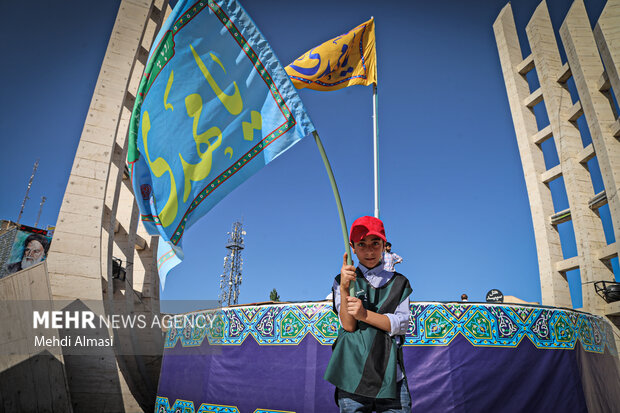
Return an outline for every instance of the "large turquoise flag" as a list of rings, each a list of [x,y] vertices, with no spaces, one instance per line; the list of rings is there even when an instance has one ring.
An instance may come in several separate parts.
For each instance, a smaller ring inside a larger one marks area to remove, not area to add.
[[[266,40],[243,8],[234,0],[205,0],[196,2],[180,0],[155,39],[139,89],[130,124],[128,160],[134,189],[142,220],[149,233],[161,235],[159,253],[160,275],[165,280],[160,268],[169,269],[183,258],[181,243],[184,232],[231,191],[268,163],[315,129],[287,74]]]

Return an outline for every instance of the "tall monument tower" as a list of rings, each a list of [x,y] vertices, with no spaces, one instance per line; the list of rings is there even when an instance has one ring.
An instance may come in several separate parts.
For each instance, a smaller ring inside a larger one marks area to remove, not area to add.
[[[595,282],[615,280],[610,260],[618,256],[620,245],[620,198],[617,194],[620,186],[620,124],[611,94],[620,102],[620,0],[608,0],[593,31],[583,0],[575,0],[559,29],[561,44],[566,55],[566,62],[562,60],[545,0],[537,7],[525,29],[531,53],[523,58],[510,3],[506,5],[493,25],[530,203],[538,256],[543,305],[572,307],[566,272],[579,269],[584,311],[608,317],[620,326],[620,302],[607,303],[595,290]],[[578,254],[567,258],[563,252],[558,225],[568,221],[572,222]],[[559,211],[554,209],[550,183],[562,177],[569,208]],[[616,242],[607,243],[598,209],[608,204]],[[546,165],[541,145],[548,140],[553,140],[559,161],[558,165]],[[604,190],[595,194],[589,167],[595,161],[601,172]],[[577,122],[584,115],[592,142],[586,145]],[[538,124],[535,109],[546,112],[548,124]],[[575,84],[577,99],[571,97],[568,82]],[[535,72],[539,85],[531,85],[531,72]],[[616,329],[616,342],[620,344],[620,332]]]

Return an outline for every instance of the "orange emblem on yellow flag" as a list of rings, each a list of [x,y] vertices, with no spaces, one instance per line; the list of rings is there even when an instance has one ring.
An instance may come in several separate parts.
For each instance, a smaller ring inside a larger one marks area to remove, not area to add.
[[[354,85],[368,85],[376,83],[376,62],[374,20],[372,17],[369,21],[363,23],[346,33],[329,40],[305,53],[289,65],[285,69],[296,88],[307,88],[324,91],[329,90],[335,90]]]

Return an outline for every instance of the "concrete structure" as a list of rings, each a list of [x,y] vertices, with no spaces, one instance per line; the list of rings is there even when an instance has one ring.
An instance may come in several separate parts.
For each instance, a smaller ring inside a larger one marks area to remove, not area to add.
[[[58,348],[35,348],[31,333],[27,326],[31,325],[33,303],[37,303],[39,309],[51,309],[51,292],[45,261],[28,269],[10,275],[0,281],[0,329],[3,333],[0,338],[0,411],[11,412],[30,412],[49,411],[58,412],[71,411],[71,407],[67,377],[65,370],[65,359]],[[58,330],[47,331],[48,337],[58,337]]]
[[[54,306],[66,303],[84,308],[102,302],[108,312],[130,314],[138,311],[159,315],[159,288],[156,267],[156,239],[150,237],[138,223],[139,217],[125,163],[129,120],[139,82],[154,38],[169,8],[167,0],[122,0],[101,68],[60,210],[52,244],[45,265],[22,271],[0,281],[0,292],[17,299],[32,296],[25,280],[36,277],[44,279],[45,292],[38,294]],[[153,411],[163,345],[161,331],[134,330],[123,334],[110,329],[104,334],[115,335],[114,347],[103,350],[95,356],[73,355],[55,358],[47,374],[57,387],[49,391],[60,394],[61,401],[51,401],[32,409],[11,399],[10,394],[21,394],[21,398],[36,400],[41,389],[18,381],[13,385],[6,381],[2,389],[4,407],[11,407],[7,411],[79,411]],[[22,357],[10,358],[1,366],[2,371],[32,371],[16,366],[27,366],[38,353],[24,359],[22,351]],[[116,280],[113,276],[113,257],[121,259],[125,277]],[[3,345],[14,346],[19,343],[13,340]]]
[[[620,29],[620,0],[608,0],[595,28],[591,28],[583,0],[575,0],[559,30],[562,45],[568,61],[563,64],[545,0],[537,7],[525,29],[531,54],[523,58],[510,3],[506,5],[493,25],[523,168],[531,209],[538,255],[543,305],[572,307],[566,272],[576,269],[580,271],[584,312],[607,316],[619,326],[620,302],[608,304],[595,293],[594,281],[615,281],[610,260],[618,256],[620,241],[607,245],[598,209],[605,204],[609,205],[615,240],[620,239],[620,199],[617,195],[620,183],[620,129],[613,101],[610,97],[610,85],[615,90],[617,100],[620,90]],[[568,220],[572,221],[578,253],[573,257],[564,257],[557,226]],[[554,211],[549,182],[563,177],[569,208],[563,211]],[[560,164],[551,168],[546,167],[541,144],[548,139],[553,139]],[[605,190],[595,195],[587,163],[594,159],[598,162]],[[577,120],[584,115],[592,138],[592,143],[584,147]],[[533,107],[543,103],[549,120],[549,125],[538,125]],[[536,71],[540,87],[532,92],[526,75],[531,71]],[[580,100],[573,102],[566,81],[572,76]],[[620,343],[620,331],[615,327],[616,341]]]
[[[156,243],[138,224],[139,214],[125,167],[129,120],[139,82],[153,40],[163,20],[167,4],[167,0],[122,0],[100,72],[59,214],[52,245],[47,259],[52,297],[55,300],[103,300],[113,308],[122,309],[127,313],[140,309],[159,312],[157,271],[155,267]],[[105,363],[94,357],[81,357],[75,364],[65,364],[73,409],[77,411],[121,411],[152,410],[159,371],[159,360],[139,356],[117,357],[113,354],[105,354]],[[112,275],[112,257],[121,258],[126,274],[125,280],[115,280]],[[140,341],[161,346],[161,337],[140,337]],[[133,345],[119,341],[118,345]]]

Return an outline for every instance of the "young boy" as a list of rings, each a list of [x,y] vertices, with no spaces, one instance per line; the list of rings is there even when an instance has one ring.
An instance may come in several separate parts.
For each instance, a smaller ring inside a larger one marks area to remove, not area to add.
[[[409,320],[409,296],[412,290],[406,277],[398,273],[386,271],[381,261],[386,239],[383,222],[374,217],[364,216],[356,220],[351,227],[350,240],[353,250],[359,261],[357,269],[347,263],[347,253],[344,254],[341,272],[336,278],[333,287],[334,311],[338,314],[341,325],[324,378],[336,386],[336,397],[341,412],[368,412],[372,411],[411,412],[411,401],[403,363],[402,347]],[[355,297],[349,296],[349,284],[355,279]]]

